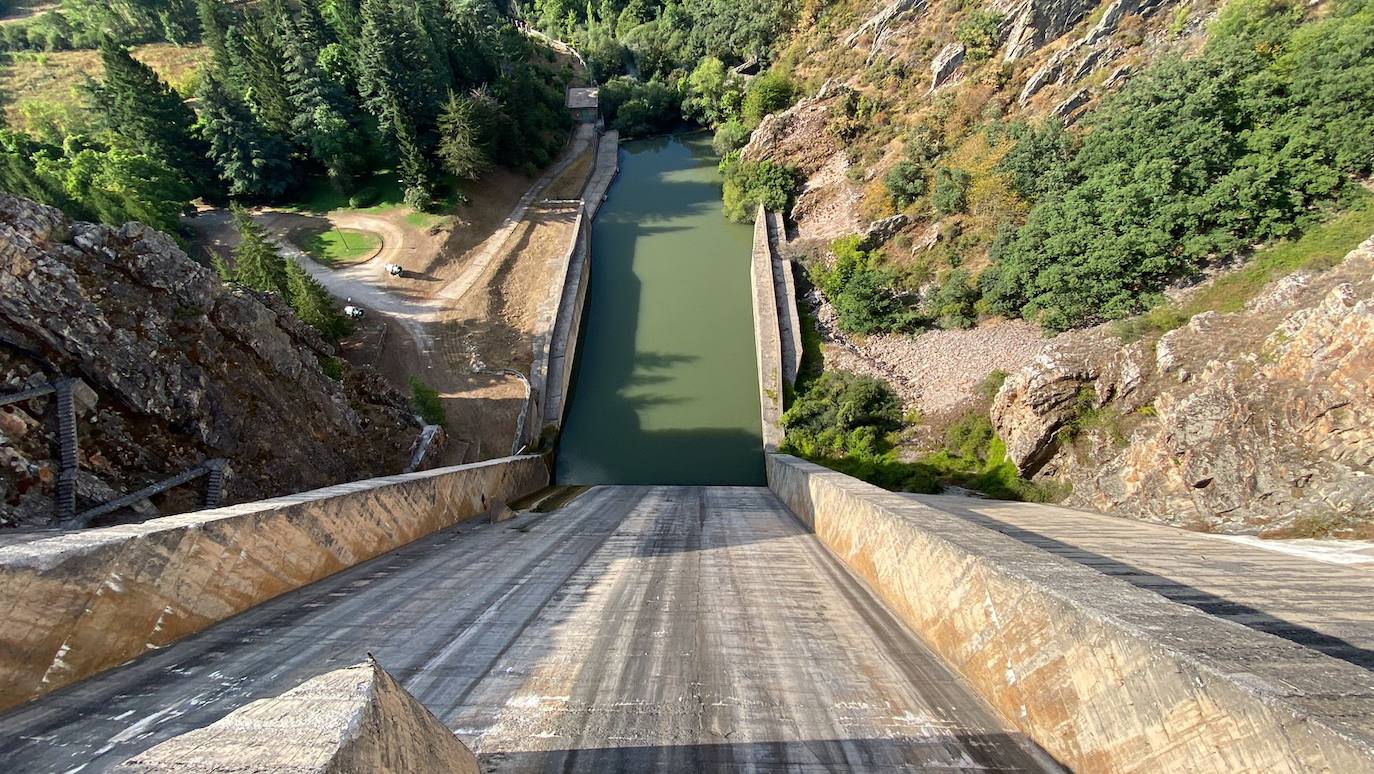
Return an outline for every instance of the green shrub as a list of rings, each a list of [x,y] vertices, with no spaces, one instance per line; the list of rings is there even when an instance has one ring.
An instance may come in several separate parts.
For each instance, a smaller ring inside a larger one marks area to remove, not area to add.
[[[833,241],[831,247],[836,257],[832,270],[817,273],[818,283],[836,311],[840,327],[847,332],[867,334],[886,332],[903,332],[913,330],[925,321],[898,293],[895,287],[895,276],[891,271],[878,267],[876,256],[860,248],[861,238],[856,235]]]
[[[725,213],[728,218],[737,222],[752,222],[759,204],[771,211],[786,212],[791,206],[795,193],[799,190],[802,180],[801,176],[795,168],[768,161],[745,161],[736,153],[727,156],[720,162],[720,169],[724,179],[722,195]]]
[[[446,422],[446,414],[441,400],[436,390],[426,384],[417,377],[411,377],[409,381],[411,391],[412,407],[426,424],[443,426]]]
[[[719,125],[715,132],[712,142],[712,148],[718,155],[723,157],[743,147],[748,143],[750,136],[750,130],[737,120],[733,119]]]
[[[798,95],[798,89],[786,75],[776,72],[767,72],[753,79],[747,88],[742,107],[743,118],[746,125],[752,127],[757,126],[765,115],[788,108]]]
[[[376,187],[368,186],[360,189],[350,196],[348,202],[349,207],[356,209],[363,208],[371,206],[377,202],[380,196],[380,192]]]
[[[967,195],[972,176],[966,170],[943,167],[936,168],[931,193],[931,203],[938,214],[945,215],[962,212],[967,205]]]
[[[783,415],[782,422],[787,431],[787,447],[803,456],[820,456],[839,457],[849,455],[870,458],[879,456],[890,448],[886,435],[902,427],[901,402],[885,383],[872,378],[843,371],[827,371],[812,383]]]
[[[340,358],[333,356],[324,356],[319,358],[319,363],[324,374],[331,379],[338,381],[343,380],[343,362]]]
[[[940,327],[947,329],[965,329],[973,327],[977,321],[976,305],[979,299],[979,295],[968,271],[961,268],[955,268],[945,274],[943,280],[927,302],[927,314],[934,319]]]
[[[981,9],[969,13],[956,27],[955,38],[965,46],[965,56],[971,62],[979,62],[990,57],[1000,43],[1000,27],[1004,19],[1003,15],[990,9]]]
[[[927,182],[924,170],[915,162],[909,159],[902,159],[884,176],[884,185],[897,208],[904,208],[914,203],[926,193]]]

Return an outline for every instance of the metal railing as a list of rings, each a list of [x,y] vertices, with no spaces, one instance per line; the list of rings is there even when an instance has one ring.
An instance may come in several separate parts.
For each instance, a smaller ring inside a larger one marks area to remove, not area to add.
[[[83,528],[96,518],[126,507],[202,476],[207,476],[204,504],[206,508],[218,507],[223,502],[227,461],[220,459],[211,459],[166,479],[79,513],[76,512],[76,481],[78,469],[78,439],[74,393],[78,379],[61,378],[47,384],[7,394],[0,394],[0,407],[54,394],[58,428],[58,474],[56,479],[52,525],[61,528]]]

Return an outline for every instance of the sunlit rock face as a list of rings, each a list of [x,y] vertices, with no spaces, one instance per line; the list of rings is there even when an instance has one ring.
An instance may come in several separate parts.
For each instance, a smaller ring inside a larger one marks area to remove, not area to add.
[[[1232,314],[1203,313],[1164,335],[1125,345],[1105,327],[1063,336],[1032,363],[1009,376],[993,403],[992,418],[1012,460],[1024,473],[1062,478],[1073,484],[1072,503],[1123,515],[1218,531],[1353,534],[1369,529],[1374,506],[1374,259],[1374,241],[1370,239],[1325,273],[1298,273],[1272,284],[1243,310]]]

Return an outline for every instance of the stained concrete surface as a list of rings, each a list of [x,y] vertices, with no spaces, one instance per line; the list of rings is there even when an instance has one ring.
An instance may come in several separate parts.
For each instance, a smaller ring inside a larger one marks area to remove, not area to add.
[[[827,770],[1038,770],[1051,765],[903,627],[764,488],[597,487],[552,514],[527,514],[501,524],[462,524],[276,600],[129,664],[0,716],[0,757],[11,772],[99,771],[176,734],[205,725],[252,700],[279,693],[372,652],[414,696],[480,755],[485,771],[739,770],[801,772]]]
[[[1284,551],[1284,541],[1272,541],[1271,547],[1172,527],[1060,507],[942,495],[906,495],[910,498],[941,510],[1221,618],[1309,647],[1366,669],[1374,668],[1374,565],[1359,564],[1342,565]],[[1335,554],[1338,560],[1350,561],[1350,556]]]

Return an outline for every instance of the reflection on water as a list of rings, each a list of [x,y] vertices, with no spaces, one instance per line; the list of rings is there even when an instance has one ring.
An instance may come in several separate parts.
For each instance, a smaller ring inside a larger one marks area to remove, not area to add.
[[[764,484],[749,278],[752,228],[726,222],[720,211],[719,178],[706,134],[628,143],[622,146],[621,173],[595,223],[589,291],[573,391],[559,446],[556,480],[566,484],[633,483],[674,484]]]

